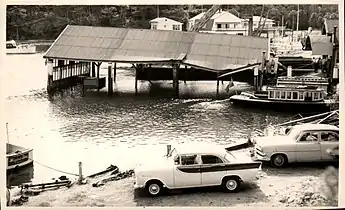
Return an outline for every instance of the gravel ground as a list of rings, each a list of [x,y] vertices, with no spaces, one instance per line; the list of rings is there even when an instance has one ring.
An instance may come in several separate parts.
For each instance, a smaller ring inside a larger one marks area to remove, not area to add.
[[[64,188],[56,190],[44,192],[37,196],[30,197],[28,202],[24,203],[24,206],[68,207],[83,207],[124,206],[128,207],[135,206],[221,206],[244,207],[250,206],[269,207],[294,207],[337,206],[338,202],[336,196],[331,200],[331,194],[325,183],[325,171],[329,170],[325,164],[308,164],[300,165],[292,165],[283,169],[277,169],[264,165],[263,170],[259,175],[258,179],[252,183],[242,183],[240,192],[234,193],[224,193],[218,188],[200,188],[194,189],[169,191],[160,197],[152,198],[145,196],[139,191],[134,191],[133,186],[134,178],[128,178],[117,181],[108,182],[104,186],[96,187],[91,186],[96,180],[91,180],[86,184],[81,186],[75,185],[68,189]],[[338,178],[338,174],[331,176],[337,186]],[[334,172],[338,172],[337,168]]]

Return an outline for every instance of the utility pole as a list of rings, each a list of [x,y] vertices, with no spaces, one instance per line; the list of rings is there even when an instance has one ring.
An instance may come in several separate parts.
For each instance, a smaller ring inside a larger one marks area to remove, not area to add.
[[[299,27],[299,3],[297,6],[297,23],[296,30],[298,33]]]
[[[284,15],[282,15],[282,37],[284,34]]]

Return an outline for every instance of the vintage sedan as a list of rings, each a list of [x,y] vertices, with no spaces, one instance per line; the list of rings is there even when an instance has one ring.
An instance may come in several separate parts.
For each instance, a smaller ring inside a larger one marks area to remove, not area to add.
[[[330,150],[334,151],[339,145],[339,128],[335,126],[326,124],[302,124],[300,125],[296,125],[290,128],[285,135],[275,135],[262,137],[258,137],[252,140],[254,146],[254,150],[253,152],[255,160],[265,161],[269,161],[276,167],[281,167],[293,162],[307,162],[330,161],[335,160],[329,153]]]
[[[184,146],[176,147],[167,154],[162,161],[157,161],[154,163],[149,163],[141,166],[135,169],[135,188],[144,189],[150,196],[156,196],[160,194],[163,189],[170,189],[187,188],[213,186],[221,186],[227,191],[237,191],[242,181],[243,182],[252,181],[261,169],[261,162],[254,161],[249,157],[239,159],[223,148],[219,146],[211,145],[206,146],[204,145]]]

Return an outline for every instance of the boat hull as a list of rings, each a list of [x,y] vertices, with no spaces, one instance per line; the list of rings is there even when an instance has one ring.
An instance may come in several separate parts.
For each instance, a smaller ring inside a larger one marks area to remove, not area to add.
[[[7,144],[6,161],[6,167],[7,171],[8,171],[20,168],[34,164],[33,163],[33,151],[34,150],[25,148],[15,145],[11,144]]]
[[[36,46],[34,45],[31,45],[27,46],[19,46],[16,48],[10,48],[6,49],[6,54],[35,54],[36,52]]]
[[[237,95],[237,96],[230,97],[230,102],[234,105],[238,105],[243,107],[247,107],[265,109],[269,109],[277,111],[286,112],[294,112],[313,113],[329,111],[331,108],[331,104],[333,103],[327,102],[304,102],[282,101],[277,101],[264,99],[260,99],[242,98]]]

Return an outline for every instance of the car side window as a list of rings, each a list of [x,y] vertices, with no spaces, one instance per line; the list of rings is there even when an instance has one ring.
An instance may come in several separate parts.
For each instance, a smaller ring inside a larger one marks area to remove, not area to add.
[[[299,142],[313,142],[318,141],[318,132],[306,132],[300,137]]]
[[[321,135],[321,141],[326,142],[337,142],[339,141],[339,137],[338,134],[334,133],[336,132],[328,131],[324,131],[326,132],[322,132]]]
[[[219,157],[212,155],[202,155],[201,157],[203,165],[204,164],[212,164],[223,163],[223,162]]]
[[[197,157],[197,155],[180,155],[181,161],[181,165],[191,165],[198,164]]]

